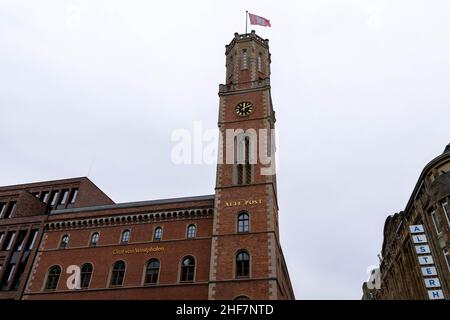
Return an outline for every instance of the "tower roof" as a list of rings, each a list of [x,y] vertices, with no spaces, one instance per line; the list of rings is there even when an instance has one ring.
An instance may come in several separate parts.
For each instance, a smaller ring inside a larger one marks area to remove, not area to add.
[[[249,33],[243,34],[235,33],[234,36],[233,40],[229,44],[225,46],[226,48],[226,55],[233,48],[236,43],[241,42],[251,41],[255,41],[261,45],[265,48],[269,48],[268,44],[269,40],[268,39],[264,39],[257,35],[254,29]]]

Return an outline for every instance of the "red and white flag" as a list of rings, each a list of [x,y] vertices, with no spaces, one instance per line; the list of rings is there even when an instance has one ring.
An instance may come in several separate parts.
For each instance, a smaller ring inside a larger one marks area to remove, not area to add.
[[[250,20],[250,24],[253,25],[258,25],[267,27],[271,27],[270,20],[260,16],[249,13],[248,13]]]

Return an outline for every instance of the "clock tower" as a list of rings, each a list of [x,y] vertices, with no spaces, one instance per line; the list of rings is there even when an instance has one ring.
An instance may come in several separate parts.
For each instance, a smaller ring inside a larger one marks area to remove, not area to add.
[[[275,114],[272,103],[270,81],[270,67],[271,59],[267,39],[262,39],[253,31],[247,34],[236,34],[230,44],[226,46],[226,83],[219,86],[219,112],[218,123],[220,136],[215,195],[215,212],[213,226],[208,299],[295,299],[279,240],[277,189],[276,185],[274,136]]]

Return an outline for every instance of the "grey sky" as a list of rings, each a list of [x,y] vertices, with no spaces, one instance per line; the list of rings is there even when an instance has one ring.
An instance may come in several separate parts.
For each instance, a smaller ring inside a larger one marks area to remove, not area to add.
[[[170,162],[171,133],[178,128],[191,129],[194,121],[201,121],[205,129],[216,127],[218,106],[218,86],[225,78],[224,46],[232,39],[234,32],[244,33],[245,9],[271,19],[272,28],[253,27],[259,35],[270,40],[272,59],[272,92],[279,136],[279,190],[281,239],[297,299],[360,299],[367,266],[377,263],[376,255],[381,249],[383,223],[387,215],[403,209],[424,165],[441,152],[450,140],[450,26],[448,1],[377,0],[371,1],[208,1],[38,1],[0,0],[0,185],[5,185],[87,175],[117,202],[207,194],[214,193],[215,165],[175,165]]]

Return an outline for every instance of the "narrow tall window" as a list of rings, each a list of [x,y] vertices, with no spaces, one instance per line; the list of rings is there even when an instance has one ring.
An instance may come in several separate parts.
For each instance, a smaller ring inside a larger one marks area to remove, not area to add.
[[[50,206],[54,209],[56,206],[58,198],[59,192],[57,191],[52,191],[50,199]]]
[[[0,232],[0,244],[1,246],[4,236],[4,232]]]
[[[14,272],[16,268],[16,264],[14,263],[9,263],[6,268],[2,280],[0,284],[0,290],[8,290],[9,284],[12,279]]]
[[[443,204],[442,202],[442,207],[448,223],[450,227],[450,215],[448,202],[444,202]]]
[[[243,49],[242,54],[242,69],[247,69],[248,67],[248,54],[247,49]]]
[[[443,250],[445,259],[446,259],[447,265],[450,272],[450,254],[448,249],[447,248]]]
[[[195,238],[196,236],[196,226],[192,224],[188,226],[187,231],[187,238]]]
[[[45,290],[56,290],[61,273],[61,268],[58,266],[54,266],[49,269],[49,270],[45,287]]]
[[[61,195],[58,202],[57,209],[64,209],[66,204],[67,199],[69,194],[69,190],[62,190]]]
[[[72,189],[70,193],[69,200],[67,207],[70,208],[72,208],[76,201],[78,196],[78,189],[76,188],[74,189]]]
[[[148,262],[146,269],[145,276],[145,284],[149,285],[150,284],[155,285],[153,284],[157,284],[159,275],[160,266],[160,262],[156,259],[153,259]]]
[[[82,289],[86,289],[89,288],[90,282],[92,277],[93,269],[92,265],[90,263],[86,263],[81,267],[81,271],[80,278],[81,276],[80,282],[80,286]]]
[[[10,201],[8,205],[5,213],[5,218],[7,219],[12,218],[13,215],[16,207],[16,202],[14,201]]]
[[[233,75],[234,67],[233,61],[233,57],[234,56],[230,55],[230,58],[228,70],[228,77],[231,77]]]
[[[0,202],[0,218],[4,217],[3,216],[4,211],[6,207],[6,203],[4,202]]]
[[[25,250],[32,250],[36,241],[37,236],[38,234],[38,230],[34,229],[35,230],[32,230],[28,238],[28,241]]]
[[[259,72],[263,72],[262,57],[262,53],[260,53],[259,52],[258,57],[257,63],[258,69]]]
[[[162,229],[161,227],[157,227],[154,232],[154,241],[160,241],[162,238]]]
[[[240,212],[238,216],[238,232],[241,233],[249,232],[249,216],[247,212]]]
[[[252,170],[252,166],[250,163],[250,138],[251,137],[247,136],[245,138],[245,158],[246,164],[245,171],[245,182],[246,184],[250,184],[251,182]]]
[[[15,247],[15,251],[21,251],[23,249],[24,245],[25,239],[27,232],[26,230],[23,230],[18,233],[18,236]]]
[[[93,233],[91,237],[90,246],[97,246],[97,244],[99,240],[99,234],[100,233],[96,232],[94,233]]]
[[[236,277],[239,278],[244,278],[249,277],[250,265],[250,258],[249,254],[245,251],[240,251],[236,256]]]
[[[438,219],[436,215],[436,211],[432,211],[431,213],[431,217],[436,230],[437,234],[439,234],[443,231],[442,230],[439,220],[438,222]]]
[[[126,266],[124,262],[122,261],[117,261],[114,265],[112,271],[111,277],[111,281],[110,285],[113,286],[122,286],[123,284],[124,279],[125,275],[125,270]]]
[[[9,250],[11,249],[14,242],[16,232],[8,232],[8,234],[6,236],[5,240],[3,244],[3,250]]]
[[[195,261],[193,257],[188,256],[188,257],[183,258],[181,266],[181,270],[180,281],[183,282],[191,282],[194,280],[195,268]]]
[[[129,242],[130,236],[130,231],[128,230],[124,230],[126,231],[123,231],[121,239],[121,243],[126,244]]]
[[[244,184],[250,184],[252,180],[252,173],[253,167],[252,163],[254,158],[254,154],[253,153],[257,150],[254,150],[251,138],[250,136],[242,133],[235,136],[235,151],[236,175],[236,183],[239,185]]]
[[[47,191],[43,191],[45,192],[42,192],[40,196],[40,200],[44,202],[45,203],[47,203],[49,198],[49,192]]]
[[[65,235],[61,238],[60,247],[62,249],[64,249],[68,247],[69,241],[69,235]]]

